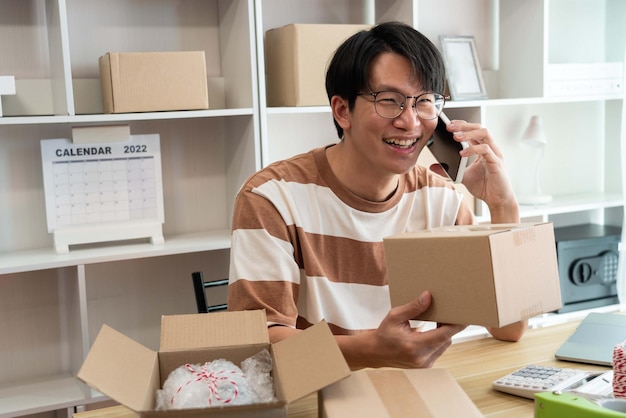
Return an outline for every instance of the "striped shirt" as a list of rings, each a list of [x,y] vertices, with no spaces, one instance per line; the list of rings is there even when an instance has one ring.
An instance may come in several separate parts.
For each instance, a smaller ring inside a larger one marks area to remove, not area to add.
[[[391,308],[386,273],[383,238],[395,234],[455,224],[471,224],[474,220],[473,215],[460,192],[449,182],[423,167],[417,165],[400,179],[396,192],[385,202],[367,201],[353,194],[342,185],[332,172],[323,147],[285,160],[274,163],[249,178],[240,191],[236,199],[233,222],[228,303],[229,310],[266,309],[269,325],[280,324],[301,329],[325,319],[335,334],[347,334],[362,330],[376,328]]]

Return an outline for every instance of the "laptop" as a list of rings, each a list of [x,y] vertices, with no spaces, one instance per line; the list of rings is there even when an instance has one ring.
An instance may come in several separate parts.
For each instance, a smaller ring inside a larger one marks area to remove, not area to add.
[[[581,322],[574,332],[561,346],[555,353],[555,357],[561,360],[591,364],[595,364],[608,366],[612,366],[613,350],[616,345],[626,341],[626,315],[611,313],[603,313],[591,312]]]

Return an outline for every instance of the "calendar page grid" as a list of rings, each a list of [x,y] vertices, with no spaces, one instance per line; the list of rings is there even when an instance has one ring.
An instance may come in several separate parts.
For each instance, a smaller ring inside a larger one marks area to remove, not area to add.
[[[137,157],[133,158],[119,158],[108,160],[91,160],[53,163],[54,181],[54,204],[56,211],[56,222],[58,226],[89,223],[153,218],[157,218],[156,185],[154,174],[154,157]]]

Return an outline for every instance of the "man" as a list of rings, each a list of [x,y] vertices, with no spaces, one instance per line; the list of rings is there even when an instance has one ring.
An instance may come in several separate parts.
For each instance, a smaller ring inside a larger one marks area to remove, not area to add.
[[[352,368],[389,366],[402,367],[430,367],[451,343],[451,337],[465,327],[457,325],[440,325],[435,329],[422,332],[410,327],[409,321],[428,308],[432,296],[426,291],[410,304],[390,309],[384,257],[383,237],[404,232],[455,224],[471,224],[474,220],[472,213],[452,184],[430,170],[416,165],[417,158],[431,136],[444,103],[444,68],[439,52],[429,40],[409,26],[399,23],[384,23],[353,35],[338,48],[327,70],[326,88],[340,142],[271,165],[252,176],[244,185],[237,198],[234,212],[228,304],[230,310],[266,309],[270,339],[277,342],[322,319],[328,322],[345,357]],[[476,124],[454,121],[448,128],[459,139],[471,144],[463,153],[477,158],[466,171],[463,182],[472,195],[485,201],[490,210],[492,223],[519,222],[519,208],[503,166],[501,154],[487,130]],[[513,341],[520,339],[527,324],[522,322],[490,331],[495,338]]]

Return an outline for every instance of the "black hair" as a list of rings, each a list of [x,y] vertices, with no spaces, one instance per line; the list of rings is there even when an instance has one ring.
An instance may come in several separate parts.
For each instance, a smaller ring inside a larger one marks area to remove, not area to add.
[[[338,47],[328,67],[326,75],[326,89],[329,100],[336,95],[346,99],[350,110],[352,110],[358,93],[369,91],[370,69],[372,61],[383,52],[394,52],[408,59],[413,69],[416,80],[420,81],[423,89],[442,94],[445,86],[445,69],[440,52],[430,40],[411,26],[400,22],[385,22],[366,30],[361,31],[353,35]],[[343,130],[334,119],[339,138],[343,139]]]

